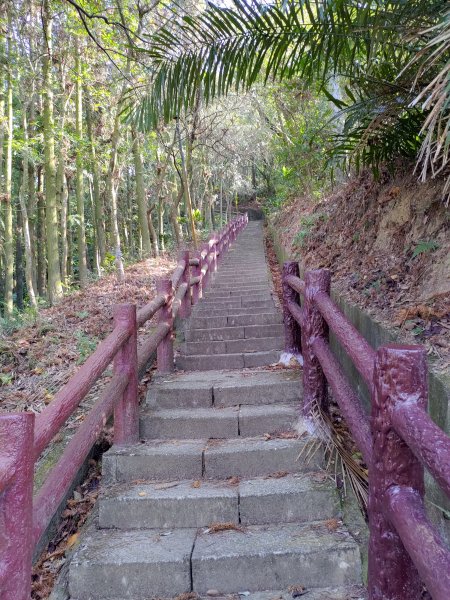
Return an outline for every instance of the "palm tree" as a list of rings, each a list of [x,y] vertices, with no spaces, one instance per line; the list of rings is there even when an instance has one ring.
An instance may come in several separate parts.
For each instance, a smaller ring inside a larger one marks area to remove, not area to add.
[[[382,162],[397,156],[418,156],[423,166],[422,177],[439,172],[447,167],[450,139],[450,64],[447,59],[450,42],[450,13],[447,0],[292,0],[261,4],[248,0],[229,0],[225,6],[211,4],[203,11],[193,15],[175,13],[168,24],[151,37],[147,51],[152,59],[153,70],[148,92],[143,100],[129,109],[141,129],[152,129],[162,117],[166,122],[192,107],[199,89],[206,103],[232,90],[247,90],[257,82],[280,81],[295,77],[317,82],[327,97],[338,105],[345,117],[345,128],[336,141],[335,155],[358,165],[369,165],[375,168]],[[330,78],[339,78],[345,90],[345,100],[334,98],[329,89]]]

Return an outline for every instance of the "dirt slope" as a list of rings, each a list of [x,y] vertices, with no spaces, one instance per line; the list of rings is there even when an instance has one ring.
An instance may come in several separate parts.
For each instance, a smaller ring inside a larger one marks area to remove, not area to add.
[[[400,172],[394,176],[384,171],[379,181],[375,181],[371,174],[365,173],[338,188],[331,194],[317,203],[308,198],[296,198],[272,219],[292,257],[300,259],[306,268],[330,268],[333,275],[333,286],[350,301],[357,304],[386,324],[400,328],[405,339],[426,344],[439,370],[450,367],[450,214],[441,197],[442,181],[418,184],[416,177]]]

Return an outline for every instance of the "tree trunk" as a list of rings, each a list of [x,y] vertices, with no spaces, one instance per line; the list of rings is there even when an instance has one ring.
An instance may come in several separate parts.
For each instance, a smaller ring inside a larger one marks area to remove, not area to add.
[[[96,237],[99,255],[100,257],[100,264],[103,264],[106,256],[105,227],[104,209],[100,192],[100,179],[99,168],[96,153],[95,141],[93,131],[93,118],[92,111],[89,101],[86,113],[87,120],[88,134],[90,146],[92,181],[93,191],[94,209],[96,228]]]
[[[76,109],[76,189],[77,211],[78,221],[77,228],[78,257],[80,286],[83,288],[87,285],[88,272],[87,268],[86,251],[85,217],[84,198],[83,161],[83,127],[82,118],[83,114],[82,105],[82,79],[80,55],[81,48],[76,40],[75,47],[75,65],[76,87],[75,103]]]
[[[149,224],[147,218],[147,201],[144,180],[142,154],[141,145],[138,133],[135,128],[132,128],[132,134],[133,142],[132,146],[135,170],[136,190],[136,197],[138,212],[139,227],[142,239],[143,253],[144,257],[150,256],[152,251],[152,247],[150,239],[149,228]]]
[[[198,247],[196,231],[190,190],[189,180],[185,158],[183,148],[179,123],[179,119],[177,117],[176,125],[181,161],[181,174],[184,191],[185,202],[186,206],[186,211],[188,214],[188,220],[190,224],[192,239],[195,250]]]
[[[53,61],[52,30],[53,20],[51,12],[50,0],[43,0],[42,9],[42,16],[44,28],[45,43],[43,63],[43,95],[44,103],[43,118],[44,140],[45,172],[45,186],[46,200],[45,205],[48,272],[48,299],[51,304],[57,302],[63,295],[59,261],[58,234],[58,220],[56,198],[56,174],[54,128],[53,105],[53,86],[52,67]]]
[[[124,279],[124,268],[122,254],[118,219],[117,196],[117,185],[116,183],[118,167],[117,163],[118,159],[119,126],[120,124],[120,111],[117,106],[111,143],[111,150],[108,173],[106,183],[106,198],[111,208],[112,234],[118,279]]]
[[[37,308],[35,288],[35,284],[33,276],[33,256],[29,224],[28,209],[26,198],[27,192],[29,188],[29,162],[27,154],[28,136],[27,107],[23,107],[22,114],[22,121],[24,136],[24,149],[23,164],[22,183],[19,195],[25,252],[25,277],[29,300],[30,304],[33,308]]]
[[[13,134],[13,106],[12,73],[12,7],[10,3],[8,11],[7,54],[7,88],[6,111],[7,142],[6,149],[5,180],[5,189],[4,234],[5,279],[4,290],[4,313],[5,317],[11,317],[13,313],[14,258],[13,237],[12,187],[12,156]]]
[[[45,218],[45,206],[43,188],[43,183],[42,168],[39,166],[38,173],[37,214],[37,259],[37,290],[40,297],[45,297],[46,293],[46,260],[45,233],[46,229]]]

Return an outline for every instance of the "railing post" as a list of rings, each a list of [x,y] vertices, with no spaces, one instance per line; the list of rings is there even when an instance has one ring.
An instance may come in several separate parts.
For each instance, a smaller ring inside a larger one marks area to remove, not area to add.
[[[288,261],[283,263],[282,278],[283,300],[283,315],[285,335],[285,351],[296,356],[301,353],[301,330],[300,326],[294,318],[288,308],[288,303],[291,302],[300,305],[300,295],[288,285],[285,278],[290,275],[299,277],[299,267],[298,262],[292,261]]]
[[[180,254],[179,258],[185,262],[185,268],[180,283],[187,283],[187,290],[181,302],[179,313],[180,318],[185,319],[189,317],[191,313],[191,300],[190,277],[190,268],[189,261],[190,255],[188,250],[183,250]]]
[[[214,245],[212,249],[212,269],[215,274],[217,272],[218,260],[218,253],[217,248],[218,242],[218,238],[217,234],[213,234]]]
[[[315,404],[319,405],[326,412],[328,408],[328,396],[326,379],[320,364],[312,349],[313,340],[320,337],[328,342],[328,326],[316,306],[314,300],[315,295],[320,292],[330,293],[331,274],[328,269],[306,271],[305,275],[304,314],[304,324],[301,334],[301,343],[303,359],[303,416],[309,416]]]
[[[138,372],[137,349],[137,335],[136,306],[132,304],[124,304],[115,306],[114,313],[114,326],[126,326],[129,331],[129,338],[118,351],[114,359],[114,375],[125,374],[129,380],[122,398],[117,404],[114,410],[114,444],[131,444],[139,441]]]
[[[378,349],[376,354],[372,398],[372,420],[373,458],[369,484],[369,503],[368,507],[370,531],[368,576],[369,600],[381,600],[387,598],[391,600],[418,600],[421,596],[422,584],[416,568],[404,547],[398,534],[387,518],[385,506],[387,491],[394,486],[401,485],[413,488],[423,499],[424,491],[424,480],[423,467],[404,441],[397,435],[391,424],[391,412],[397,403],[414,401],[426,410],[427,402],[427,369],[424,349],[418,346],[408,346],[388,345]]]
[[[203,252],[207,253],[203,260],[203,265],[206,265],[208,268],[204,276],[203,275],[202,285],[202,289],[205,290],[208,286],[210,278],[211,273],[210,272],[211,267],[210,262],[209,247],[208,243],[204,243],[201,248],[202,252]]]
[[[198,259],[199,264],[193,267],[192,272],[193,277],[198,277],[200,278],[199,282],[193,285],[192,290],[192,304],[195,305],[202,297],[202,263],[201,252],[197,251],[194,255],[194,258]]]
[[[158,346],[157,351],[157,370],[162,373],[172,372],[174,368],[173,330],[173,316],[172,312],[173,292],[172,282],[168,279],[159,279],[156,285],[157,294],[166,294],[168,298],[167,302],[159,311],[159,315],[158,319],[159,323],[167,323],[170,328],[168,333]]]
[[[6,459],[5,464],[13,464],[15,469],[11,485],[0,495],[1,528],[0,533],[0,583],[1,591],[0,595],[2,600],[29,600],[31,596],[31,575],[33,548],[32,536],[33,516],[32,500],[34,469],[34,413],[3,414],[0,418],[0,446],[2,453],[0,464]]]

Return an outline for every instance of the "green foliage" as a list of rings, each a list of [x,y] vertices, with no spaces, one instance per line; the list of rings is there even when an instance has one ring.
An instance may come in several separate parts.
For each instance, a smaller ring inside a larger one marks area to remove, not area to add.
[[[434,240],[430,240],[428,241],[424,240],[420,240],[413,249],[412,254],[412,259],[425,253],[435,252],[439,247],[439,244]]]
[[[151,38],[148,52],[155,66],[149,93],[143,102],[128,105],[128,110],[142,129],[154,128],[161,116],[167,121],[193,107],[199,89],[206,103],[233,90],[247,90],[257,82],[285,81],[299,78],[308,83],[317,82],[321,92],[339,108],[337,119],[342,126],[329,153],[330,168],[337,161],[358,169],[369,165],[376,175],[382,162],[391,163],[396,156],[418,157],[424,164],[423,174],[443,170],[448,163],[450,146],[450,65],[448,58],[450,43],[450,12],[446,0],[376,0],[364,3],[345,0],[308,0],[258,4],[245,0],[233,0],[225,6],[210,5],[195,16],[179,14]],[[289,164],[281,162],[282,177],[289,178],[293,172]],[[340,91],[336,96],[329,90],[338,78]]]
[[[314,214],[303,216],[300,220],[300,226],[301,228],[296,235],[293,241],[294,245],[303,248],[314,227],[318,221],[325,221],[326,217],[323,213],[312,213]]]
[[[95,350],[97,346],[98,342],[98,338],[88,336],[84,331],[80,330],[75,330],[74,336],[77,342],[77,346],[76,346],[79,357],[76,364],[82,364]]]

